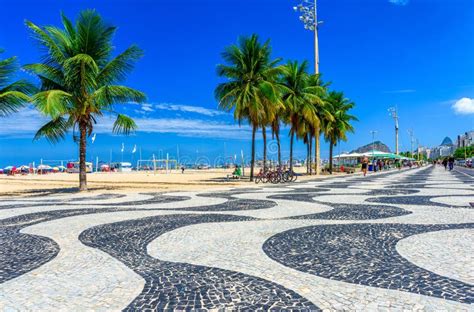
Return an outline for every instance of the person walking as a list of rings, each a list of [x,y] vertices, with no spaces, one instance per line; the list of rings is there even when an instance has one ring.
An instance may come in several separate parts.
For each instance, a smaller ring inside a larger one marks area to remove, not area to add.
[[[368,158],[366,157],[364,157],[362,161],[362,171],[364,176],[366,176],[367,172],[368,162]]]
[[[451,156],[448,161],[449,169],[449,171],[452,171],[454,167],[454,158],[455,157]]]
[[[445,157],[442,162],[443,167],[444,165],[445,170],[447,170],[448,161],[447,157]]]

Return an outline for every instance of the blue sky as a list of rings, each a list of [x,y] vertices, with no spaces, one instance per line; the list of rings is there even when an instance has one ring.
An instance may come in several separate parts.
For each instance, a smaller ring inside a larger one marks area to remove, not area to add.
[[[114,43],[117,53],[135,43],[146,52],[125,84],[146,92],[149,101],[145,106],[131,105],[123,108],[138,121],[139,132],[128,137],[110,135],[110,120],[103,120],[97,128],[97,138],[88,157],[98,156],[104,160],[121,158],[120,150],[122,142],[125,146],[124,159],[130,159],[133,146],[141,147],[143,158],[168,153],[175,158],[178,150],[181,158],[191,161],[198,157],[207,157],[213,162],[218,156],[233,156],[243,150],[247,156],[250,151],[250,131],[244,123],[240,129],[230,115],[219,111],[212,92],[219,80],[215,72],[216,65],[221,62],[220,54],[225,46],[236,42],[238,36],[256,33],[263,39],[271,39],[274,57],[312,61],[313,53],[312,33],[304,30],[292,8],[299,1],[283,0],[184,0],[180,1],[136,0],[12,1],[0,0],[4,13],[0,22],[0,47],[6,50],[2,57],[17,55],[22,64],[37,62],[41,56],[24,25],[24,20],[28,19],[39,25],[59,24],[60,10],[73,19],[81,9],[94,8],[109,22],[119,27]],[[358,105],[353,112],[361,120],[355,124],[356,132],[349,136],[349,141],[336,148],[336,152],[350,150],[371,141],[370,130],[377,130],[376,138],[394,148],[393,122],[386,111],[391,106],[398,105],[400,120],[400,142],[402,151],[409,148],[408,129],[413,129],[421,145],[437,146],[446,135],[454,140],[457,134],[474,129],[474,0],[319,0],[319,16],[324,22],[320,29],[320,70],[333,89],[343,92]],[[0,120],[0,166],[32,162],[41,159],[72,159],[77,157],[77,148],[70,138],[54,146],[44,141],[31,142],[34,132],[43,120],[33,109],[28,108],[17,114]],[[287,134],[283,132],[283,154],[287,156],[289,147]],[[296,156],[305,156],[305,148],[300,142],[296,147]],[[322,145],[323,158],[328,154],[327,143]]]

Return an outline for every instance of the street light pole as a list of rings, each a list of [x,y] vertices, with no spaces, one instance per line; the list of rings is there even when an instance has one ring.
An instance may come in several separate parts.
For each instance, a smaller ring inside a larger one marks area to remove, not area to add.
[[[392,107],[388,109],[390,113],[395,122],[395,151],[396,155],[399,155],[399,136],[398,138],[399,126],[398,111],[397,107]]]
[[[372,155],[374,158],[375,150],[375,133],[376,135],[377,131],[373,130],[371,131],[370,131],[372,135]]]
[[[313,31],[314,35],[314,71],[317,76],[319,73],[319,48],[318,29],[318,25],[323,21],[318,21],[317,10],[317,0],[309,1],[311,0],[302,0],[300,4],[292,8],[301,14],[299,18],[304,24],[304,28],[308,30]],[[316,175],[320,175],[320,129],[317,129],[315,136],[315,147],[316,151],[315,154],[316,158],[315,165]]]
[[[413,158],[413,142],[414,144],[413,139],[414,133],[412,129],[409,129],[407,130],[409,135],[410,135],[410,139],[411,147],[410,153],[412,158]]]

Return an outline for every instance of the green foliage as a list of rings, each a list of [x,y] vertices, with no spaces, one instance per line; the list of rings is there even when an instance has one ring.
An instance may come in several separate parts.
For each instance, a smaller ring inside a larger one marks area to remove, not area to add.
[[[327,110],[329,113],[330,119],[324,119],[324,130],[323,128],[324,135],[327,141],[335,145],[336,145],[338,141],[347,141],[347,132],[355,132],[351,122],[359,120],[354,116],[349,114],[348,111],[354,108],[355,104],[345,97],[343,93],[333,91],[328,94],[326,99],[327,105]]]
[[[74,140],[79,142],[80,179],[80,190],[87,190],[86,179],[86,137],[91,135],[99,118],[105,115],[116,115],[116,119],[113,125],[113,132],[119,134],[128,134],[137,129],[137,125],[130,117],[116,112],[114,108],[117,104],[139,103],[145,101],[145,94],[137,90],[116,83],[123,81],[133,68],[135,63],[142,55],[142,51],[137,46],[131,46],[119,55],[112,57],[112,38],[117,28],[106,24],[98,13],[92,10],[85,10],[80,13],[74,25],[66,16],[62,15],[62,28],[51,26],[40,27],[27,20],[26,24],[34,38],[44,51],[41,63],[25,65],[24,69],[38,77],[41,82],[41,89],[32,97],[33,103],[40,112],[51,119],[36,132],[35,139],[43,137],[54,143],[64,139],[68,131],[72,129]],[[74,133],[78,129],[79,137]]]
[[[457,148],[454,153],[454,157],[457,159],[461,159],[474,157],[474,146],[469,146],[465,147]]]
[[[86,133],[90,136],[98,119],[105,114],[115,114],[114,106],[118,104],[126,104],[130,102],[141,102],[145,101],[145,95],[141,92],[125,86],[114,84],[124,80],[129,72],[133,69],[135,63],[142,55],[142,51],[137,47],[133,45],[120,54],[113,58],[111,54],[113,46],[111,40],[117,28],[106,24],[98,13],[92,10],[85,10],[80,13],[74,25],[66,16],[61,15],[62,28],[51,26],[40,27],[29,21],[25,22],[36,41],[45,52],[40,63],[24,65],[25,70],[37,76],[41,82],[41,91],[35,94],[32,98],[34,104],[41,113],[52,119],[36,133],[35,139],[44,137],[54,143],[65,137],[68,130],[86,128]],[[117,118],[114,124],[113,132],[127,134],[136,129],[136,125],[128,116],[117,114]]]
[[[233,110],[235,119],[239,121],[246,120],[251,124],[256,127],[267,124],[274,119],[275,114],[282,105],[279,97],[280,93],[280,87],[277,82],[278,78],[282,71],[281,67],[277,65],[280,59],[271,59],[271,50],[269,40],[262,44],[259,41],[258,36],[254,34],[250,37],[243,37],[239,39],[238,45],[232,45],[226,48],[222,55],[226,64],[221,64],[217,66],[217,72],[218,76],[226,78],[227,81],[219,84],[215,90],[215,96],[219,103],[219,107],[225,111],[229,111]]]
[[[11,57],[9,58],[0,60],[0,116],[6,116],[17,111],[31,100],[28,95],[34,93],[35,88],[32,84],[25,80],[21,80],[10,82],[18,69],[18,66],[16,57]],[[4,51],[0,51],[1,54]]]

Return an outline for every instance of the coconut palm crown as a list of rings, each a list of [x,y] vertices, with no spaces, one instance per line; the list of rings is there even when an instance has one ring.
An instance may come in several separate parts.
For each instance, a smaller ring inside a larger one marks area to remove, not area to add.
[[[319,121],[317,113],[318,106],[325,105],[319,95],[324,93],[324,87],[309,84],[310,78],[307,72],[308,63],[304,61],[300,63],[296,61],[289,61],[284,67],[280,82],[283,86],[282,99],[285,104],[286,110],[286,121],[290,126],[290,168],[292,171],[293,163],[293,143],[295,135],[301,133],[302,126],[304,123],[314,126],[319,126]]]
[[[271,50],[269,40],[262,44],[259,40],[255,34],[249,37],[241,37],[238,44],[227,47],[222,54],[225,64],[218,65],[217,70],[218,76],[227,78],[227,81],[219,84],[215,90],[215,96],[219,103],[219,107],[224,110],[234,112],[234,117],[240,124],[243,120],[247,120],[250,124],[252,128],[252,154],[250,180],[253,180],[253,171],[255,160],[255,135],[258,128],[267,125],[274,119],[281,101],[279,95],[280,94],[277,79],[281,72],[281,68],[277,65],[280,59],[271,60]]]
[[[15,74],[19,67],[17,63],[16,57],[5,58],[0,60],[0,116],[6,116],[17,111],[31,100],[27,95],[34,93],[35,88],[32,84],[25,80],[12,81]],[[4,51],[0,49],[0,54]]]
[[[62,28],[51,26],[40,27],[27,20],[26,24],[36,41],[45,53],[40,63],[25,65],[24,69],[36,75],[41,83],[41,90],[32,97],[33,103],[40,112],[52,119],[37,131],[35,139],[43,137],[54,143],[64,138],[69,130],[73,130],[74,138],[79,140],[80,184],[80,190],[87,190],[86,171],[86,147],[87,137],[91,135],[95,125],[103,116],[116,115],[116,119],[113,125],[113,132],[119,134],[128,134],[136,129],[136,124],[130,117],[116,112],[114,108],[116,104],[124,104],[132,102],[143,102],[146,98],[144,93],[118,83],[122,82],[133,68],[136,61],[141,58],[143,53],[137,46],[133,45],[118,55],[112,58],[112,39],[116,31],[116,27],[106,24],[99,14],[93,10],[85,10],[80,13],[74,25],[66,16],[62,15]]]
[[[333,147],[340,141],[347,141],[347,132],[354,132],[354,128],[351,124],[352,121],[357,121],[358,119],[347,112],[355,106],[355,103],[344,97],[343,92],[332,91],[328,94],[327,101],[328,106],[327,108],[330,112],[331,119],[325,121],[324,134],[326,141],[328,141],[330,146],[329,155],[329,170],[332,174]]]

